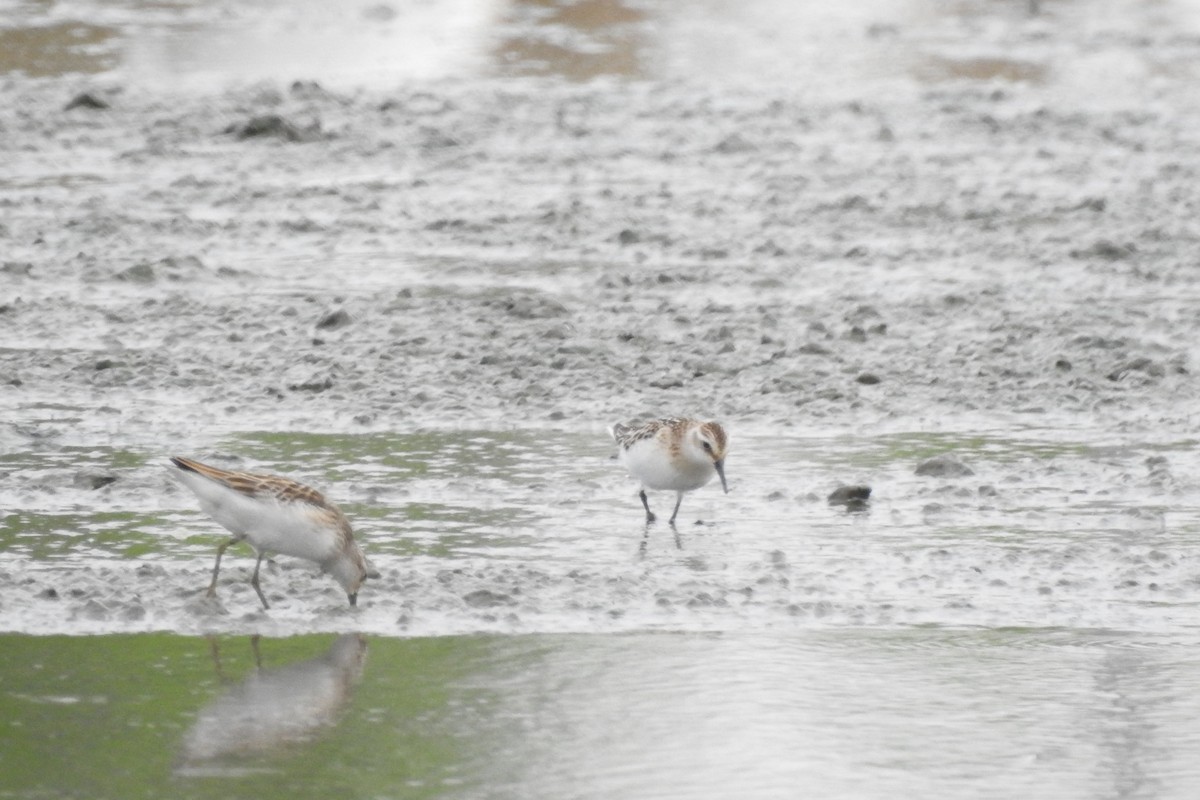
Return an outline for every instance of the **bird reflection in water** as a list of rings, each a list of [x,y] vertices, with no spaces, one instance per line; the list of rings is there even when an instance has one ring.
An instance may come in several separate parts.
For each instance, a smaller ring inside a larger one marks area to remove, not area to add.
[[[229,687],[210,704],[198,712],[195,722],[185,735],[176,772],[180,775],[238,775],[261,770],[253,760],[314,739],[337,723],[363,673],[367,646],[367,639],[358,633],[338,636],[328,651],[318,657],[276,668],[263,669],[258,636],[251,638],[256,667],[249,677]],[[224,682],[218,646],[215,639],[211,641],[215,669]]]

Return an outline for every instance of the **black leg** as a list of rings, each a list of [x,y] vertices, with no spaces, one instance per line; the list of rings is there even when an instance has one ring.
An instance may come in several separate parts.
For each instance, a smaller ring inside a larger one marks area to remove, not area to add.
[[[646,523],[649,524],[654,522],[656,518],[654,514],[650,510],[648,503],[648,499],[644,489],[641,490],[639,495],[646,512]]]
[[[683,492],[677,492],[677,500],[671,517],[668,524],[673,527],[675,526],[675,522],[683,497]]]
[[[207,597],[215,597],[220,564],[224,551],[231,545],[235,544],[240,541],[240,537],[233,537],[220,545],[217,552],[216,561],[213,570],[212,580],[207,591]]]
[[[262,603],[264,610],[269,610],[269,605],[265,596],[261,589],[259,581],[259,573],[260,567],[265,555],[264,553],[260,552],[257,558],[255,568],[250,582]]]

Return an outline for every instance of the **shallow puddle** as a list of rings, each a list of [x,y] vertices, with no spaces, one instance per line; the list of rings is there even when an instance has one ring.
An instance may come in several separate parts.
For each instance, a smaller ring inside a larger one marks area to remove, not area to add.
[[[650,4],[620,0],[441,0],[418,3],[364,3],[352,8],[315,2],[131,3],[16,3],[0,35],[0,71],[39,77],[74,73],[102,74],[135,84],[180,89],[262,81],[318,80],[326,86],[389,85],[397,81],[529,76],[582,81],[601,79],[800,82],[810,91],[840,90],[848,84],[894,86],[897,79],[934,83],[962,80],[1044,83],[1069,91],[1088,78],[1079,71],[1080,62],[1133,91],[1129,73],[1194,75],[1194,65],[1172,46],[1145,49],[1130,63],[1124,33],[1142,27],[1195,33],[1200,24],[1190,4],[1181,0],[1147,6],[1122,2],[1083,3],[1066,0],[944,3],[915,0],[827,5],[756,0],[748,3]],[[1082,52],[1064,48],[1053,32],[1059,26],[1088,29],[1102,46]],[[1022,46],[1014,52],[1007,37],[1019,30]]]
[[[327,797],[337,792],[377,797],[777,797],[796,790],[835,797],[1190,797],[1200,773],[1190,755],[1200,743],[1200,693],[1194,669],[1200,646],[1196,637],[1138,637],[1084,630],[902,631],[682,634],[469,636],[397,639],[352,634],[285,638],[185,637],[165,634],[86,637],[0,636],[0,789],[6,797]]]

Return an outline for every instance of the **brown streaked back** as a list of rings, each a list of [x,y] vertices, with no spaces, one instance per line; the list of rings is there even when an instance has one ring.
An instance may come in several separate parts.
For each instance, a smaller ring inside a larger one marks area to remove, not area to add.
[[[196,473],[249,497],[258,497],[269,496],[282,503],[301,503],[341,513],[322,493],[313,488],[282,476],[268,475],[260,475],[244,472],[226,470],[182,457],[171,457],[171,461],[180,469]]]

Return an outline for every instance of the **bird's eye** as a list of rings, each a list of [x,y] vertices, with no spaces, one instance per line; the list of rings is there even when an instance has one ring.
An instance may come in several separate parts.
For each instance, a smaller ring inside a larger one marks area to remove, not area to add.
[[[702,443],[703,449],[707,452],[712,452],[712,448],[710,444],[711,443],[705,442]]]

